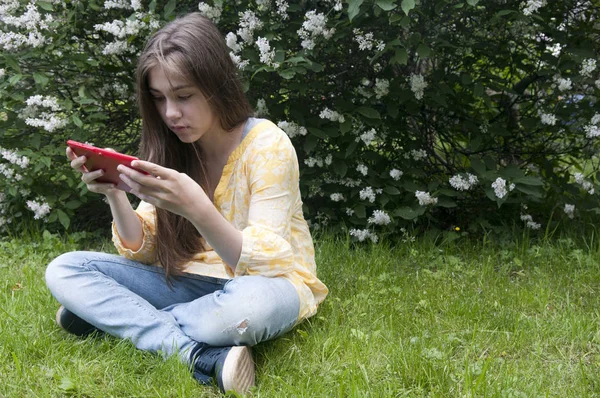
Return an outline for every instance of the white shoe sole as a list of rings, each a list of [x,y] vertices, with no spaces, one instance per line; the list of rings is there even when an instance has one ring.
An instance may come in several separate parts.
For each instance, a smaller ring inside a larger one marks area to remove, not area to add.
[[[237,393],[245,393],[252,387],[255,385],[255,369],[251,353],[249,348],[245,346],[235,346],[231,348],[224,362],[221,374],[221,379],[224,392],[230,391],[234,391]]]

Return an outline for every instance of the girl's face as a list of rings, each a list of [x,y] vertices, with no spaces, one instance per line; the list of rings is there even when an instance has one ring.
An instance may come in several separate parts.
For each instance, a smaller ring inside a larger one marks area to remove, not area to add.
[[[168,76],[162,68],[155,67],[150,70],[148,78],[149,87],[154,103],[164,122],[169,128],[182,142],[189,143],[195,142],[205,136],[209,136],[216,133],[221,129],[218,119],[212,110],[205,96],[197,87],[180,77]]]

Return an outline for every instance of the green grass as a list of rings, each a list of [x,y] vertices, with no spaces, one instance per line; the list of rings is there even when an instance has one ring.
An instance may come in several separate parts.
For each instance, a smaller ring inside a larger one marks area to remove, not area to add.
[[[394,248],[378,245],[356,248],[346,242],[325,237],[316,242],[320,277],[330,288],[330,294],[317,315],[283,337],[254,347],[258,383],[251,395],[259,397],[540,397],[590,397],[600,393],[600,297],[600,251],[596,244],[586,244],[576,237],[537,242],[524,240],[494,244],[460,240],[447,244],[428,238],[399,244]],[[2,284],[0,303],[0,395],[4,397],[175,397],[218,396],[217,388],[198,386],[182,364],[136,350],[130,343],[109,337],[76,338],[60,330],[53,322],[57,305],[44,285],[44,265],[63,251],[90,248],[83,243],[47,235],[43,238],[24,238],[0,242],[0,273]],[[113,250],[108,242],[94,244],[93,250]]]

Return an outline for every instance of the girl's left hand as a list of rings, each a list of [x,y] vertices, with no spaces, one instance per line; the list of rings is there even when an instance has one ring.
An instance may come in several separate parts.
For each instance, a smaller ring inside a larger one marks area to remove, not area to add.
[[[186,174],[145,161],[135,160],[131,165],[150,174],[146,175],[123,165],[118,166],[117,170],[121,173],[120,177],[131,189],[131,193],[148,203],[182,216],[189,219],[190,215],[198,215],[200,208],[210,201],[202,187]]]

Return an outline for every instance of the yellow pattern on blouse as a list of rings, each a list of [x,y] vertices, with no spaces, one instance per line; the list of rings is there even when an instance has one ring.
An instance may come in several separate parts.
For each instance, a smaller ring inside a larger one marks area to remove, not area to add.
[[[299,321],[315,314],[319,303],[328,295],[328,289],[317,277],[313,241],[302,211],[302,204],[299,186],[299,168],[295,150],[287,135],[272,122],[265,120],[254,126],[236,149],[230,155],[214,194],[214,204],[223,216],[243,234],[241,256],[233,273],[212,248],[197,254],[185,267],[185,272],[225,279],[243,275],[257,275],[286,278],[295,286],[300,298]],[[121,256],[146,264],[159,265],[156,254],[155,211],[154,206],[142,201],[135,212],[142,222],[144,235],[142,245],[136,252],[124,247],[113,222],[113,241]]]

